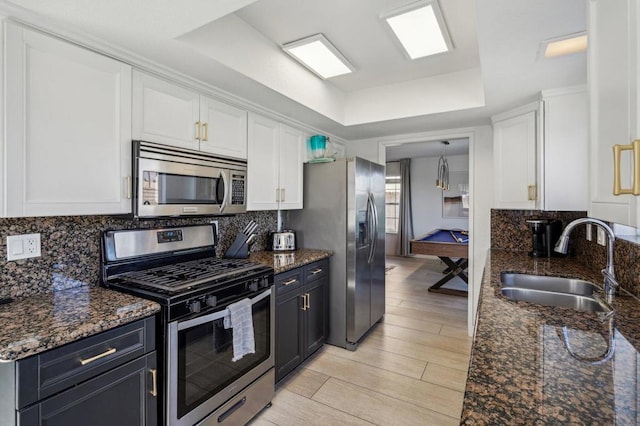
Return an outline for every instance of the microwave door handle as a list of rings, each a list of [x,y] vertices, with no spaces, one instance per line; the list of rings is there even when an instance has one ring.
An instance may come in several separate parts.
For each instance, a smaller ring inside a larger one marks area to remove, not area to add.
[[[230,191],[229,190],[229,183],[227,179],[226,173],[223,169],[220,173],[224,187],[224,194],[222,202],[220,206],[220,213],[222,213],[226,207],[229,196]]]

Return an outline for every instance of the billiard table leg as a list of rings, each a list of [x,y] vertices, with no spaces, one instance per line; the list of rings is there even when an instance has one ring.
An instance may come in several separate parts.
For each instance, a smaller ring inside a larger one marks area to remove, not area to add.
[[[464,272],[468,265],[468,259],[464,258],[461,258],[454,262],[450,257],[438,256],[448,267],[445,271],[446,275],[427,290],[430,292],[436,292],[460,296],[466,296],[469,292],[460,290],[453,289],[441,288],[441,287],[456,276],[459,276],[464,282],[468,284],[468,278],[465,272]]]

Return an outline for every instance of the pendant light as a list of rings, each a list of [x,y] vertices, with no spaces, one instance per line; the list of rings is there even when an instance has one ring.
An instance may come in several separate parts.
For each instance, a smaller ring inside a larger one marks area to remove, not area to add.
[[[436,187],[441,189],[444,191],[449,189],[449,169],[448,162],[446,156],[446,148],[449,144],[449,141],[442,141],[443,146],[442,149],[442,153],[438,161],[438,174],[436,182]]]

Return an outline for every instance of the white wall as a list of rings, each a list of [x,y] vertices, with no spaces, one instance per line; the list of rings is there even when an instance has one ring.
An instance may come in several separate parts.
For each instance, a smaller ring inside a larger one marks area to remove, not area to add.
[[[379,146],[377,140],[366,140],[364,141],[354,141],[346,143],[346,157],[352,157],[357,156],[379,164],[385,164],[385,162],[380,159],[379,154]],[[384,156],[384,147],[382,150]]]
[[[474,140],[470,147],[470,187],[472,215],[470,219],[471,245],[470,249],[473,254],[470,264],[473,288],[470,292],[470,310],[474,314],[468,317],[468,326],[470,335],[474,329],[481,284],[487,254],[490,247],[490,229],[491,225],[490,214],[493,203],[494,186],[493,181],[493,133],[490,126],[476,128]]]
[[[469,218],[443,218],[442,199],[442,190],[435,186],[438,170],[438,157],[420,157],[411,159],[411,172],[413,223],[414,233],[416,237],[436,229],[452,229],[456,228],[468,230]],[[461,171],[469,172],[469,155],[464,155],[447,156],[450,172]]]

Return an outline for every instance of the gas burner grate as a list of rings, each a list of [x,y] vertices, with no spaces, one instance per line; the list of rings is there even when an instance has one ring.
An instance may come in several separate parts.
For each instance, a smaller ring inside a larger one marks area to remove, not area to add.
[[[223,279],[228,279],[243,275],[251,271],[263,268],[263,266],[245,260],[233,259],[210,258],[162,266],[143,270],[128,272],[117,276],[124,282],[141,285],[173,292],[207,283],[218,282]]]

